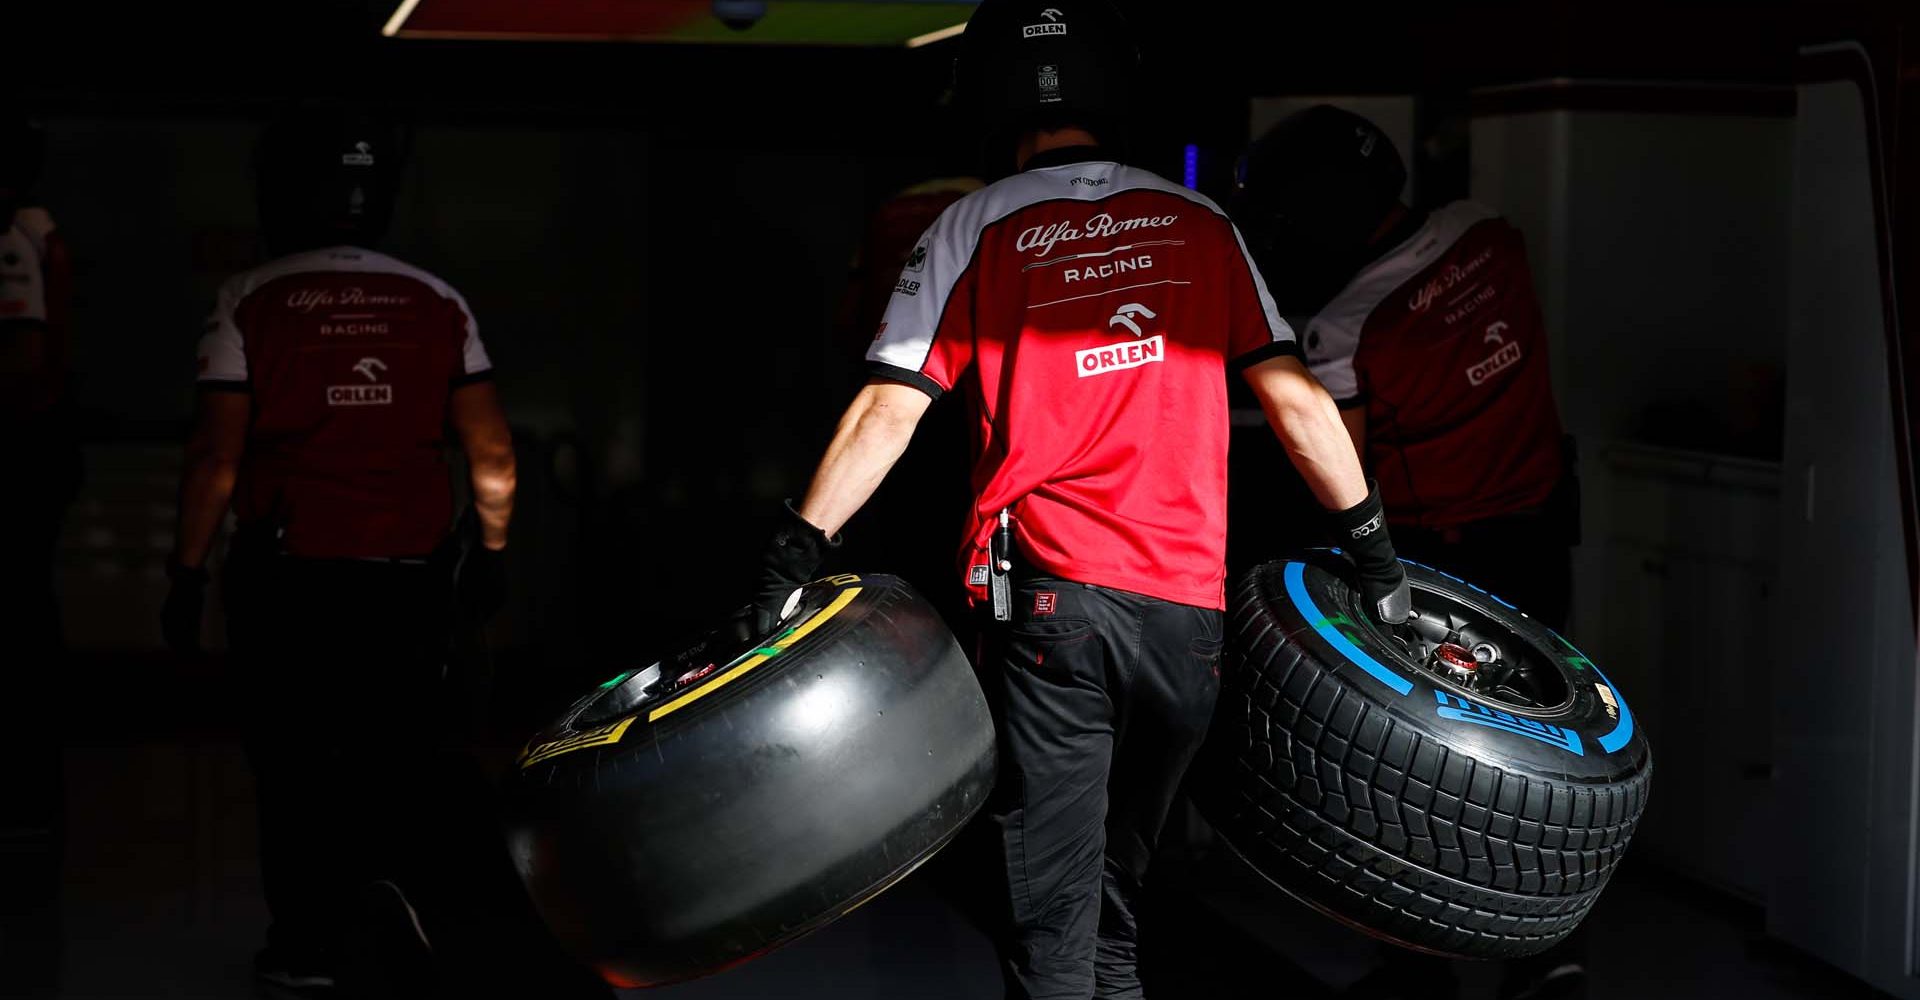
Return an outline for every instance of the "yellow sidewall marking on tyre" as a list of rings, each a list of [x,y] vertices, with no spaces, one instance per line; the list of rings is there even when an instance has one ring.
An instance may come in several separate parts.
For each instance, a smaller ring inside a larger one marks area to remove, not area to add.
[[[617,743],[637,717],[630,716],[610,724],[567,736],[529,749],[522,759],[520,766],[524,769],[549,758],[580,749]]]
[[[802,624],[779,638],[768,647],[774,653],[758,653],[726,671],[710,682],[651,711],[647,721],[654,722],[730,683],[797,643],[845,608],[862,590],[858,587],[850,587],[839,595],[833,602]]]

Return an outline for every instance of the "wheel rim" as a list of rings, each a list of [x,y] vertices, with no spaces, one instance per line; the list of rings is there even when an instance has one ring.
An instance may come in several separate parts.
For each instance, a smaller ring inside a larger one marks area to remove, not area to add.
[[[1376,635],[1380,645],[1438,685],[1496,708],[1529,715],[1550,715],[1569,708],[1573,699],[1573,687],[1560,663],[1485,609],[1465,598],[1413,582],[1413,608],[1407,624],[1387,627],[1368,614],[1354,616]]]
[[[603,684],[569,723],[576,727],[596,726],[653,707],[754,656],[759,650],[830,604],[840,588],[815,583],[796,591],[783,618],[770,633],[744,645],[736,640],[728,627],[717,629],[672,656],[641,669],[622,673]]]

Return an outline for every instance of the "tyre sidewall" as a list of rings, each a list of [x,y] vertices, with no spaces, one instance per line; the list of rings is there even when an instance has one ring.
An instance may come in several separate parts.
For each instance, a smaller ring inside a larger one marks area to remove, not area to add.
[[[1482,589],[1421,564],[1407,564],[1408,578],[1417,595],[1422,590],[1444,592],[1503,625],[1563,673],[1573,695],[1566,704],[1550,711],[1524,712],[1493,704],[1414,665],[1361,609],[1351,563],[1336,553],[1316,551],[1300,559],[1267,564],[1255,572],[1270,614],[1308,656],[1335,673],[1349,689],[1451,749],[1500,767],[1582,783],[1611,783],[1626,779],[1646,768],[1647,745],[1622,695],[1585,656],[1559,635]]]

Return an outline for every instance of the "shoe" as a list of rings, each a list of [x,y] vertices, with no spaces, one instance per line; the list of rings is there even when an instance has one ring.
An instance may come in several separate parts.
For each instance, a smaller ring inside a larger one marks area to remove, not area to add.
[[[1587,976],[1583,965],[1577,962],[1562,962],[1542,972],[1515,977],[1511,968],[1500,992],[1501,1000],[1583,1000],[1587,995]]]
[[[286,949],[270,946],[256,954],[254,960],[254,975],[257,992],[267,1000],[331,1000],[337,996],[334,971],[331,965],[315,956],[297,955]]]

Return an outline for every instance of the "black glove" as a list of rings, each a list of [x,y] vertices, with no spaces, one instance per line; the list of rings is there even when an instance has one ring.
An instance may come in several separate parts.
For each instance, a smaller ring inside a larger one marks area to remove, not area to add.
[[[465,556],[456,583],[456,595],[461,607],[477,621],[484,623],[500,610],[508,597],[507,563],[505,550],[490,549],[475,543]]]
[[[188,568],[169,558],[166,569],[171,585],[161,611],[161,624],[164,641],[172,649],[181,653],[198,653],[201,649],[201,631],[205,601],[205,590],[209,577],[204,568]]]
[[[1407,620],[1411,611],[1410,591],[1404,569],[1397,559],[1389,534],[1377,485],[1369,481],[1369,494],[1363,502],[1346,510],[1327,513],[1338,545],[1348,552],[1359,573],[1362,593],[1377,617],[1386,624],[1400,624]]]
[[[800,516],[790,501],[786,501],[780,525],[769,540],[761,558],[761,569],[750,604],[735,621],[736,631],[743,639],[751,640],[766,636],[780,620],[786,602],[793,591],[813,580],[827,550],[838,547],[841,541],[839,535],[829,539],[824,532]]]

